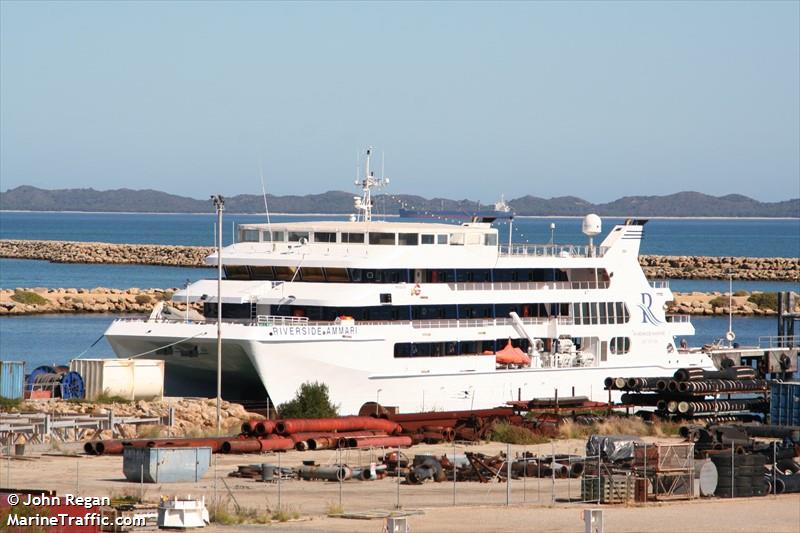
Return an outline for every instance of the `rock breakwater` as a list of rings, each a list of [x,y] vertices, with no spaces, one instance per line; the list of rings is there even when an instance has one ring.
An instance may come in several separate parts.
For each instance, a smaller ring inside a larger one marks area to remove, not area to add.
[[[132,264],[191,267],[202,267],[206,256],[213,252],[213,247],[136,244],[121,244],[67,241],[17,240],[0,240],[0,257],[10,258],[44,260],[54,262],[69,263]],[[665,256],[643,255],[639,259],[647,277],[654,279],[727,279],[729,270],[733,272],[734,279],[741,280],[784,281],[800,281],[800,258],[717,257],[695,256]]]
[[[15,315],[61,313],[92,313],[143,314],[150,313],[155,305],[161,301],[169,301],[177,289],[140,289],[136,288],[120,289],[98,287],[93,289],[73,288],[34,288],[4,289],[0,290],[0,315]],[[170,302],[171,307],[185,310],[185,304],[178,302]],[[201,310],[201,308],[193,305],[194,309]]]
[[[727,279],[731,271],[734,280],[791,281],[800,282],[800,258],[792,258],[774,257],[770,258],[756,257],[719,257],[697,256],[664,256],[644,255],[639,257],[639,261],[647,277],[651,279]]]
[[[213,252],[213,247],[207,247],[141,244],[123,244],[92,242],[31,240],[0,240],[0,257],[9,258],[44,260],[59,263],[137,264],[163,266],[200,267],[204,266],[204,258]]]

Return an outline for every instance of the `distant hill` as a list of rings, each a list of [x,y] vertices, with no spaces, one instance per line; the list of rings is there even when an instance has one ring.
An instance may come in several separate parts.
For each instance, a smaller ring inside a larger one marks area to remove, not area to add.
[[[628,196],[608,203],[594,204],[580,198],[571,196],[546,199],[528,195],[508,202],[518,215],[559,216],[578,216],[593,212],[602,216],[739,217],[800,217],[800,198],[777,202],[761,202],[742,195],[732,194],[719,197],[689,191],[663,196]],[[184,197],[149,189],[142,190],[122,189],[99,191],[92,189],[67,189],[47,190],[29,186],[22,186],[0,193],[0,210],[177,213],[208,213],[214,211],[210,200]],[[329,191],[321,194],[278,196],[268,195],[269,209],[277,213],[316,213],[347,214],[353,212],[353,192]],[[412,195],[378,195],[374,200],[376,212],[394,214],[403,206],[420,210],[471,210],[479,203],[473,200],[429,199]],[[264,207],[262,195],[238,195],[226,198],[226,211],[233,213],[263,213]],[[481,203],[485,207],[492,203]]]

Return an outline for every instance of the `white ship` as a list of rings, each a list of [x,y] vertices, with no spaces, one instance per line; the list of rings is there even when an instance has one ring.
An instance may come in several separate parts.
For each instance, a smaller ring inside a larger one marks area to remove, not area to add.
[[[592,239],[601,233],[600,217],[588,214],[582,224],[589,243],[578,245],[501,244],[497,230],[485,222],[459,225],[373,221],[371,189],[383,183],[369,171],[369,156],[352,220],[238,225],[237,242],[221,250],[225,276],[221,286],[223,398],[271,400],[275,405],[290,400],[305,381],[325,382],[342,414],[354,414],[367,401],[398,407],[401,412],[493,407],[520,398],[584,395],[599,402],[608,399],[602,383],[606,376],[663,376],[685,366],[714,367],[707,354],[679,351],[674,339],[695,334],[688,316],[664,315],[672,294],[666,282],[648,282],[637,260],[644,224],[634,219],[611,229],[597,247]],[[173,302],[202,302],[205,312],[185,314],[161,303],[148,318],[115,320],[105,334],[119,358],[137,355],[166,360],[168,394],[216,396],[217,283],[216,279],[197,281],[173,296]],[[206,263],[216,265],[219,257],[212,253]]]

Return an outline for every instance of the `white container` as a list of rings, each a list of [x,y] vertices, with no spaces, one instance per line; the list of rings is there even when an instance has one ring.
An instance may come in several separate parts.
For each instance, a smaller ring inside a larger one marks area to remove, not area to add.
[[[173,499],[162,499],[158,508],[158,519],[157,524],[160,529],[175,529],[200,528],[204,527],[210,523],[208,510],[205,505],[205,501],[204,497],[195,500],[188,497],[185,499],[178,499],[177,496]]]
[[[136,359],[75,359],[70,362],[70,370],[79,373],[83,379],[86,391],[86,400],[93,400],[102,394],[113,396],[119,396],[128,400],[152,399],[162,397],[164,392],[164,361],[160,360]]]

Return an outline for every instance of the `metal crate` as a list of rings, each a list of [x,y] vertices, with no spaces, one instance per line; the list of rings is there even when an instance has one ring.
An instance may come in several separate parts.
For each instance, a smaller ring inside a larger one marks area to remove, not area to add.
[[[800,425],[800,382],[784,382],[782,383],[771,383],[770,388],[770,420],[772,425]]]
[[[646,474],[654,472],[689,471],[693,469],[694,453],[694,443],[668,444],[637,444],[634,445],[634,469],[641,471]]]

